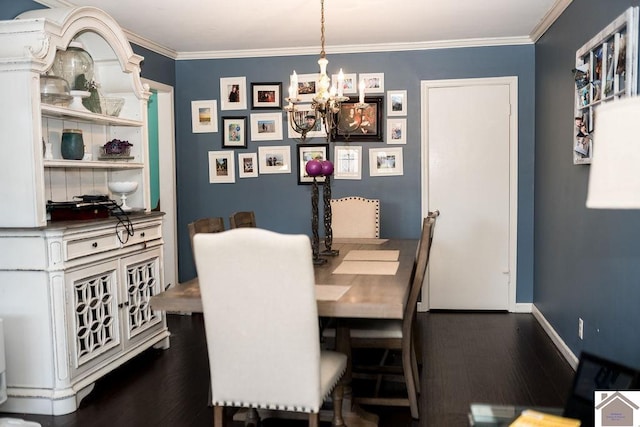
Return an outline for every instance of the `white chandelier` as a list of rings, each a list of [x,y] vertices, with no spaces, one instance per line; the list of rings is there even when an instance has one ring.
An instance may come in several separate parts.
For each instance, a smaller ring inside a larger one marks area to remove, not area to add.
[[[288,103],[285,109],[288,113],[290,127],[300,135],[301,141],[305,140],[308,132],[316,128],[318,120],[323,121],[328,140],[332,131],[338,128],[339,116],[342,102],[350,99],[343,94],[344,86],[344,74],[341,68],[337,78],[337,88],[330,85],[330,79],[326,72],[328,63],[325,52],[325,33],[324,0],[321,0],[321,49],[319,62],[320,74],[317,84],[316,92],[312,99],[311,107],[314,114],[299,114],[296,104],[302,101],[298,98],[299,92],[298,77],[294,69],[290,79]],[[354,107],[361,111],[368,106],[364,101],[365,82],[361,80],[359,86],[359,101]]]

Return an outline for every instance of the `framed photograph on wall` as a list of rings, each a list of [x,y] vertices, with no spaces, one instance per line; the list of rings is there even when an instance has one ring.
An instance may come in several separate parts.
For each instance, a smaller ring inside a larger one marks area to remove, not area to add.
[[[407,140],[406,132],[407,122],[407,118],[387,118],[387,136],[386,140],[387,144],[406,144]]]
[[[217,100],[198,100],[196,101],[191,101],[192,119],[192,133],[209,133],[218,132],[217,104]]]
[[[310,184],[313,182],[313,178],[306,173],[306,164],[311,160],[320,160],[318,161],[328,160],[328,154],[329,144],[300,144],[297,146],[298,152],[297,161],[298,165],[298,184]],[[322,183],[326,180],[324,176],[320,176],[315,178],[317,182]]]
[[[247,92],[246,77],[227,77],[225,78],[220,78],[220,91],[221,109],[222,111],[231,110],[247,110]]]
[[[258,177],[258,170],[257,153],[238,153],[238,160],[239,178],[247,178]]]
[[[234,151],[211,151],[208,153],[209,159],[209,177],[210,183],[235,183],[235,172]]]
[[[355,94],[359,93],[358,92],[358,86],[357,75],[354,73],[350,73],[348,74],[344,74],[343,87],[343,95]],[[338,88],[338,74],[332,74],[332,86]]]
[[[260,146],[258,149],[259,173],[262,174],[274,174],[291,173],[291,165],[290,146]]]
[[[255,113],[251,115],[251,141],[283,140],[282,122],[282,113]]]
[[[365,103],[369,105],[363,109],[355,108],[358,101],[358,97],[352,97],[341,104],[340,110],[334,118],[338,124],[332,131],[331,137],[332,141],[360,141],[379,142],[383,140],[383,96],[372,96],[370,97],[365,97]]]
[[[300,74],[297,76],[298,80],[298,99],[303,102],[311,102],[317,91],[318,82],[320,77],[320,73],[314,73],[312,74]]]
[[[370,176],[374,177],[381,176],[392,176],[403,175],[403,152],[401,147],[395,148],[381,148],[369,149],[369,156]]]
[[[394,90],[392,91],[387,91],[387,116],[407,116],[407,90]]]
[[[384,85],[384,73],[359,73],[359,79],[358,84],[363,80],[365,84],[365,94],[376,94],[385,92]]]
[[[225,148],[247,148],[247,116],[238,116],[236,117],[222,117],[223,136],[222,147]]]
[[[274,83],[251,83],[252,101],[252,109],[282,109],[282,82],[276,82]]]
[[[362,146],[351,146],[335,146],[334,151],[334,179],[343,179],[360,180],[362,171]]]
[[[296,111],[292,113],[294,121],[299,124],[304,125],[310,121],[312,122],[316,112],[311,108],[311,104],[298,104],[296,107]],[[324,123],[321,117],[318,117],[315,122],[315,126],[306,134],[307,138],[316,137],[325,137],[326,135]],[[297,139],[301,137],[301,134],[295,131],[291,126],[287,126],[288,130],[288,137],[292,139]]]

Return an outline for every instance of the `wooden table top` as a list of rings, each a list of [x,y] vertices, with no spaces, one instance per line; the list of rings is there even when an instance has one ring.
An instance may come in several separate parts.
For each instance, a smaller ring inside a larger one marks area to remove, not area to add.
[[[318,300],[318,316],[337,317],[402,319],[405,302],[409,288],[409,282],[416,252],[417,241],[396,239],[382,240],[335,240],[332,248],[339,250],[339,255],[326,257],[327,263],[315,266],[316,285],[336,285],[349,286],[348,290],[336,301]],[[399,250],[398,269],[394,275],[380,274],[332,274],[341,263],[350,250]],[[203,312],[198,280],[196,278],[176,286],[151,298],[151,307],[155,310],[163,310],[177,312]]]

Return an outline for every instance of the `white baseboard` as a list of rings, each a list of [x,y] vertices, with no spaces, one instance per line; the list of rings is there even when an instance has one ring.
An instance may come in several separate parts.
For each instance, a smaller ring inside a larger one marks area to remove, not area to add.
[[[539,311],[535,305],[532,305],[532,309],[531,311],[534,316],[538,321],[552,341],[571,366],[576,370],[578,365],[578,359],[561,338],[556,332],[551,325],[546,319],[543,314]]]

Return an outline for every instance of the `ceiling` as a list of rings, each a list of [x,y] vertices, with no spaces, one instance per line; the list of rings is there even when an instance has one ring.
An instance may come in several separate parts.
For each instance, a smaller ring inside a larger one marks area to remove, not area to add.
[[[320,52],[320,0],[132,0],[35,0],[49,7],[74,5],[99,7],[112,16],[127,33],[132,42],[176,58],[239,57],[307,54]],[[332,53],[414,49],[505,44],[534,43],[573,0],[351,0],[347,1],[325,0],[326,46],[327,56]]]

